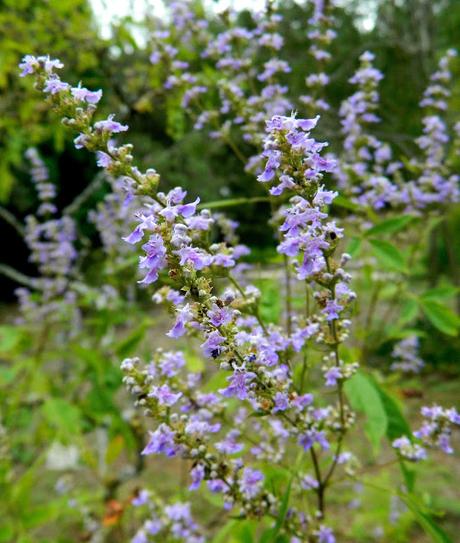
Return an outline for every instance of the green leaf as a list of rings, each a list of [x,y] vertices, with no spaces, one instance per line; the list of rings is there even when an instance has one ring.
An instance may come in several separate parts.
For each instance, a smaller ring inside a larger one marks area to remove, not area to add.
[[[0,543],[8,543],[12,541],[13,541],[14,531],[14,526],[12,522],[5,518],[2,519],[2,524],[0,527]]]
[[[185,355],[187,369],[192,372],[194,373],[198,373],[203,372],[205,368],[205,364],[203,358],[199,356],[192,352],[190,352]]]
[[[367,236],[379,236],[383,234],[393,234],[398,232],[404,229],[405,227],[416,219],[414,216],[406,215],[405,216],[390,218],[383,221],[374,226],[365,232]]]
[[[48,398],[43,405],[43,412],[48,424],[52,425],[61,433],[65,435],[74,435],[80,431],[82,421],[80,409],[74,405],[61,398]]]
[[[397,247],[386,241],[375,239],[370,239],[369,241],[372,246],[374,255],[381,264],[395,270],[406,273],[407,271],[407,265],[404,257]]]
[[[428,290],[423,293],[421,297],[424,300],[432,300],[437,301],[445,299],[450,299],[454,297],[458,293],[460,289],[453,286],[448,285],[446,286],[439,286]]]
[[[249,205],[262,202],[270,202],[270,197],[252,197],[250,198],[239,198],[219,200],[208,202],[203,202],[198,205],[198,209],[217,209],[230,207],[234,207],[244,205]]]
[[[353,211],[357,211],[361,209],[359,205],[353,202],[344,196],[342,195],[338,195],[333,201],[333,205],[339,207]]]
[[[417,317],[419,310],[419,306],[416,300],[412,298],[408,298],[403,304],[400,311],[399,320],[399,324],[403,325],[412,321]]]
[[[105,457],[105,462],[109,465],[115,462],[122,452],[126,445],[125,441],[122,435],[117,435],[112,438],[107,447]]]
[[[399,496],[401,499],[413,513],[417,521],[427,535],[429,535],[431,539],[434,543],[453,543],[453,542],[443,529],[434,521],[432,516],[428,510],[422,505],[411,495],[400,493]]]
[[[292,481],[294,476],[292,476],[291,479],[283,496],[280,507],[278,516],[274,527],[266,531],[262,536],[259,543],[274,543],[277,541],[279,533],[283,526],[287,515],[290,496]]]
[[[373,446],[375,453],[378,449],[382,438],[386,435],[388,424],[387,417],[381,397],[370,379],[363,372],[358,372],[349,380],[345,384],[344,388],[352,407],[358,411],[363,412],[366,416],[365,432]]]
[[[411,493],[414,491],[416,478],[416,473],[414,469],[409,469],[406,462],[401,458],[399,458],[399,463],[400,469],[404,478],[405,483],[407,490]]]
[[[456,336],[458,331],[460,321],[458,316],[449,308],[435,301],[431,300],[421,299],[420,302],[423,312],[431,323],[439,330],[445,334],[453,336]]]
[[[352,257],[356,257],[360,250],[362,245],[362,241],[360,238],[354,237],[352,238],[351,238],[346,248],[346,252],[350,254]]]
[[[238,520],[231,519],[219,530],[212,540],[212,543],[224,543],[228,542],[231,534],[235,529],[238,524]]]
[[[412,435],[410,426],[400,409],[395,399],[391,396],[373,379],[370,380],[376,389],[381,399],[387,418],[387,425],[386,436],[391,444],[396,439],[404,435],[411,437]],[[411,492],[413,491],[415,484],[416,473],[407,467],[405,462],[400,458],[399,464],[407,489]]]
[[[22,335],[22,331],[18,327],[7,325],[2,325],[0,328],[0,353],[4,354],[9,352],[13,350],[18,344],[21,339]]]
[[[118,343],[115,347],[115,351],[118,356],[122,357],[126,357],[132,354],[143,339],[144,339],[147,329],[152,322],[148,319],[143,322],[125,338]]]
[[[411,429],[409,424],[402,413],[395,399],[391,396],[373,379],[371,381],[380,397],[383,407],[385,411],[387,420],[386,435],[390,441],[402,436],[403,435],[411,436]]]
[[[401,326],[416,319],[420,308],[417,302],[414,298],[409,298],[404,301],[401,307],[399,314],[399,318],[398,322]]]

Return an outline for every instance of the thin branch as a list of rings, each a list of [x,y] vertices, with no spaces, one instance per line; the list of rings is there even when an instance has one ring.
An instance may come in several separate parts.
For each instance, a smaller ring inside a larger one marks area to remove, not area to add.
[[[14,216],[15,215],[3,207],[0,206],[0,217],[6,221],[9,224],[23,237],[25,233],[25,230],[23,224]]]
[[[36,288],[36,279],[30,277],[20,272],[9,266],[4,264],[0,264],[0,274],[5,276],[22,285],[26,286],[30,288]]]

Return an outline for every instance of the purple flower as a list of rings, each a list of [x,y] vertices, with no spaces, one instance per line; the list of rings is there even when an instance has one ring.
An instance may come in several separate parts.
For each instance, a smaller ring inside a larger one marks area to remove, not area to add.
[[[318,531],[318,543],[335,543],[336,541],[335,537],[331,528],[321,525]]]
[[[326,320],[329,321],[335,320],[340,318],[340,316],[339,312],[343,310],[343,306],[339,304],[334,300],[328,300],[325,307],[322,311],[322,313],[326,316]]]
[[[299,436],[298,443],[303,447],[305,451],[308,451],[313,445],[317,443],[323,450],[327,450],[331,447],[327,440],[323,431],[319,431],[315,429],[310,429],[304,433]]]
[[[306,409],[305,408],[313,403],[313,395],[308,393],[303,395],[302,395],[295,398],[292,402],[293,407],[295,407],[298,411],[302,411]]]
[[[184,430],[186,434],[194,435],[196,437],[205,437],[209,433],[215,433],[221,430],[221,423],[210,424],[203,420],[196,418],[192,418],[187,424]]]
[[[201,249],[196,248],[191,246],[187,246],[175,251],[180,257],[180,265],[183,266],[188,265],[196,270],[201,270],[207,266],[211,264],[211,257]]]
[[[215,480],[210,480],[206,483],[210,491],[214,493],[221,493],[225,491],[227,487],[226,483],[223,480],[219,479],[213,479]]]
[[[79,134],[74,140],[74,144],[76,149],[81,149],[85,147],[88,144],[89,140],[88,136],[87,135],[82,133],[83,134]]]
[[[282,194],[285,190],[293,189],[295,186],[295,184],[293,180],[290,176],[286,175],[281,175],[280,178],[280,184],[270,189],[270,194],[274,196],[278,196]]]
[[[144,455],[157,454],[163,454],[169,457],[175,456],[177,451],[177,447],[174,441],[175,435],[174,431],[164,423],[159,426],[155,432],[150,432],[150,441],[140,454]]]
[[[72,92],[73,97],[80,101],[84,101],[91,104],[97,104],[100,100],[102,96],[102,90],[94,91],[90,91],[87,89],[81,87],[80,83],[79,86],[71,89],[71,94]]]
[[[233,313],[228,307],[219,307],[215,304],[213,304],[212,309],[208,313],[208,317],[211,323],[216,327],[223,326],[231,322]]]
[[[156,281],[158,278],[160,270],[166,267],[167,263],[166,256],[166,249],[164,245],[162,237],[158,234],[152,234],[147,243],[142,246],[142,247],[146,254],[146,256],[140,258],[139,268],[148,270],[146,276],[138,283],[145,284],[150,284]]]
[[[153,387],[152,392],[149,393],[148,397],[153,397],[157,399],[160,405],[165,405],[170,407],[176,403],[182,395],[182,392],[173,393],[168,385],[165,384],[159,387]]]
[[[334,366],[328,369],[325,371],[324,376],[326,380],[325,385],[328,387],[333,387],[337,385],[337,381],[343,378],[343,376],[340,368],[336,366]]]
[[[106,153],[102,151],[98,151],[96,154],[97,160],[97,166],[101,167],[102,168],[106,168],[110,167],[113,161],[109,154]],[[130,237],[126,238],[122,239],[128,240],[129,238]]]
[[[193,216],[196,212],[196,208],[201,198],[197,198],[194,202],[186,204],[169,205],[160,211],[160,215],[161,215],[169,222],[173,222],[178,215],[182,215],[185,219]],[[186,192],[183,196],[185,197]]]
[[[190,472],[190,474],[192,478],[192,482],[190,486],[189,485],[189,490],[193,491],[198,489],[200,486],[204,478],[205,472],[204,468],[201,464],[197,464]]]
[[[22,60],[22,61],[19,65],[19,67],[22,71],[20,75],[21,77],[25,77],[26,75],[33,74],[36,69],[40,66],[38,59],[35,56],[31,55],[25,55]]]
[[[183,308],[179,309],[176,314],[176,320],[174,325],[171,329],[166,335],[172,338],[176,339],[182,336],[186,333],[186,329],[185,325],[193,319],[193,314],[189,304],[186,304]]]
[[[144,236],[144,230],[153,230],[156,226],[156,218],[152,215],[147,215],[139,214],[140,223],[129,236],[121,238],[126,242],[131,244],[135,244],[142,240]]]
[[[317,480],[314,478],[308,475],[304,476],[303,476],[300,482],[300,486],[305,490],[309,490],[313,489],[318,488],[319,484]]]
[[[164,510],[166,514],[169,519],[176,522],[179,521],[192,521],[190,509],[190,504],[186,503],[181,503],[179,502],[172,505],[166,506]]]
[[[427,455],[425,449],[421,447],[417,444],[412,443],[407,436],[403,436],[394,440],[392,444],[393,447],[398,450],[401,455],[405,458],[409,460],[414,461],[424,460]]]
[[[458,425],[460,426],[460,415],[455,408],[451,408],[446,410],[446,415],[449,421],[453,424]]]
[[[446,433],[441,433],[438,438],[437,443],[437,444],[442,451],[447,454],[453,454],[454,450],[451,445],[450,440],[450,435]]]
[[[274,401],[275,403],[273,408],[272,411],[274,413],[287,410],[289,407],[289,399],[287,394],[282,392],[278,392],[275,394]]]
[[[263,474],[259,471],[251,468],[245,468],[242,473],[241,479],[239,482],[239,487],[242,493],[246,499],[252,499],[261,491],[262,482],[264,478]]]
[[[47,92],[53,95],[58,93],[69,88],[69,86],[67,83],[63,82],[57,77],[53,77],[46,80],[44,88],[44,92]]]
[[[146,504],[149,502],[150,494],[147,490],[144,489],[139,492],[135,498],[133,498],[132,503],[135,507],[141,506]]]
[[[227,435],[225,439],[221,441],[216,443],[216,449],[223,454],[234,454],[242,451],[244,447],[243,444],[237,442],[236,439],[241,436],[239,430],[231,430]]]
[[[118,133],[123,132],[128,130],[128,125],[123,125],[113,120],[114,116],[112,113],[106,120],[96,122],[94,125],[94,128],[99,131],[111,133]]]
[[[202,349],[205,356],[208,357],[217,358],[221,353],[222,349],[221,345],[225,342],[225,338],[217,330],[210,333],[207,338],[205,342],[201,344]]]
[[[159,367],[162,374],[163,375],[170,378],[178,374],[179,370],[185,366],[186,362],[183,353],[179,351],[168,351],[163,354],[158,364],[158,368]]]
[[[234,267],[236,263],[234,259],[229,255],[221,253],[217,253],[219,254],[214,255],[212,259],[212,263],[217,266],[228,268]]]
[[[257,177],[258,181],[263,182],[268,182],[272,180],[275,176],[276,170],[280,167],[280,162],[281,152],[269,149],[263,152],[263,156],[266,156],[268,160],[267,161],[265,167],[264,172]]]
[[[295,352],[300,352],[304,345],[306,341],[312,337],[318,332],[319,328],[319,323],[312,323],[303,328],[300,328],[294,332],[290,338],[291,345]]]
[[[236,396],[238,399],[243,400],[247,398],[250,389],[253,385],[252,381],[256,378],[256,374],[252,372],[241,369],[236,369],[232,375],[226,379],[231,383],[224,389],[220,389],[219,391],[223,396],[227,397],[231,397]]]
[[[131,541],[131,543],[148,543],[148,538],[146,533],[142,530],[141,530],[137,532]]]

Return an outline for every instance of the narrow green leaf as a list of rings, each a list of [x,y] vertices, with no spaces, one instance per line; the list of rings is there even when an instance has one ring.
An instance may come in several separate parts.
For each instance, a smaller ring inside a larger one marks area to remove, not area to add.
[[[423,312],[431,323],[439,330],[445,334],[453,336],[456,336],[458,331],[460,321],[458,316],[449,308],[436,301],[431,300],[421,299],[420,301]]]
[[[413,513],[417,521],[427,535],[429,535],[431,539],[434,543],[453,543],[453,542],[443,529],[434,521],[432,516],[413,496],[402,493],[398,495],[401,499]]]
[[[274,527],[266,531],[262,536],[259,543],[276,543],[279,533],[283,526],[285,521],[288,510],[291,489],[293,477],[292,475],[291,479],[283,496],[280,507],[277,519]]]
[[[346,252],[349,253],[352,257],[356,257],[358,254],[360,250],[362,245],[362,241],[360,238],[354,237],[352,238],[351,238],[346,248]]]
[[[409,215],[405,215],[400,217],[395,217],[384,220],[371,228],[366,232],[366,236],[378,236],[386,234],[393,234],[398,232],[404,229],[408,225],[416,219],[414,216]]]
[[[197,356],[194,352],[190,352],[185,355],[187,369],[190,371],[194,373],[199,373],[204,371],[205,367],[204,361],[202,357]]]
[[[351,379],[346,382],[344,387],[348,398],[353,408],[364,413],[366,417],[365,431],[376,452],[380,445],[381,439],[386,435],[388,423],[387,416],[380,395],[370,379],[361,372],[357,372]]]
[[[14,532],[14,527],[13,522],[5,518],[2,519],[2,524],[0,527],[0,543],[11,543],[12,540],[13,542]]]
[[[371,381],[373,386],[374,386],[380,397],[387,417],[387,423],[386,434],[389,440],[391,441],[403,435],[411,436],[411,430],[409,424],[402,413],[395,399],[391,396],[373,379]]]
[[[217,209],[221,208],[234,207],[242,205],[249,205],[261,202],[269,202],[271,198],[267,197],[253,197],[249,198],[238,198],[222,200],[207,202],[203,202],[198,205],[198,209]]]
[[[372,247],[374,255],[381,264],[390,268],[402,272],[407,272],[407,266],[406,261],[402,253],[393,245],[387,241],[375,239],[370,239],[369,241]]]
[[[43,405],[43,413],[49,425],[53,426],[61,433],[67,435],[74,435],[79,432],[82,423],[80,408],[61,398],[48,398]]]
[[[238,524],[238,520],[231,519],[222,527],[212,539],[212,543],[225,543],[228,541],[231,534],[235,529]]]
[[[17,327],[9,325],[0,325],[0,353],[4,354],[9,352],[13,350],[17,346],[21,339],[22,335],[22,331]]]
[[[338,195],[333,201],[333,205],[339,207],[353,211],[357,211],[361,209],[361,207],[344,196],[342,195]]]
[[[408,323],[412,321],[417,317],[419,310],[419,306],[416,300],[412,298],[408,298],[403,304],[400,311],[399,320],[399,324],[403,325]]]
[[[423,293],[421,297],[424,300],[432,300],[436,301],[453,298],[458,293],[460,289],[456,287],[447,285],[448,286],[439,286],[428,290]]]
[[[118,343],[115,347],[115,351],[119,357],[126,357],[133,353],[137,347],[144,338],[148,327],[151,324],[149,320],[143,322],[135,329],[125,338]]]
[[[399,463],[400,469],[404,479],[407,490],[411,493],[414,491],[416,479],[416,474],[415,470],[408,468],[407,463],[403,459],[399,458]]]
[[[376,389],[380,397],[386,413],[388,423],[387,424],[386,436],[391,444],[394,440],[404,435],[411,437],[412,435],[410,426],[400,409],[395,399],[391,396],[373,379],[371,379],[373,385]],[[404,461],[400,459],[400,467],[407,489],[411,492],[413,491],[415,484],[416,474],[413,469],[409,469]]]

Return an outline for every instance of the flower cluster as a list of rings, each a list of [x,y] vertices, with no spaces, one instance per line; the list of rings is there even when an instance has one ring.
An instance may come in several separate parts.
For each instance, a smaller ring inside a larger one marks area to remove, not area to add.
[[[419,373],[424,366],[424,362],[420,357],[418,353],[419,345],[419,341],[418,337],[414,335],[415,336],[410,336],[402,340],[396,344],[392,352],[393,361],[391,365],[391,370],[401,371],[405,373]]]
[[[455,408],[446,409],[436,405],[430,407],[426,406],[421,408],[421,414],[425,420],[420,428],[413,433],[416,442],[412,441],[406,436],[396,439],[393,443],[393,447],[398,450],[401,456],[409,460],[416,461],[425,459],[427,455],[425,447],[432,448],[437,448],[448,454],[453,454],[453,449],[450,442],[450,438],[453,427],[460,426],[460,416]]]
[[[445,120],[442,115],[447,110],[447,101],[451,93],[449,86],[452,76],[450,69],[453,61],[457,55],[456,50],[448,50],[439,62],[438,69],[432,74],[429,85],[420,104],[424,112],[423,123],[423,134],[416,141],[421,153],[421,158],[414,158],[411,162],[411,167],[418,175],[417,179],[409,181],[407,189],[411,205],[418,210],[449,202],[458,202],[460,195],[458,186],[459,182],[459,176],[451,172],[448,163],[448,153],[450,138]]]
[[[26,158],[30,161],[32,167],[31,170],[31,177],[35,185],[40,203],[40,204],[37,210],[37,215],[41,216],[54,214],[57,210],[53,202],[56,196],[56,189],[54,184],[49,181],[49,173],[45,164],[39,155],[37,149],[33,148],[29,148],[25,154]]]
[[[24,239],[30,252],[29,260],[36,265],[39,276],[33,280],[33,291],[26,288],[20,288],[16,290],[23,318],[27,320],[38,322],[43,319],[54,318],[69,302],[70,306],[74,299],[74,294],[68,289],[70,279],[75,272],[74,267],[77,256],[75,245],[76,235],[76,226],[71,217],[64,215],[59,218],[55,218],[56,208],[54,201],[56,195],[55,186],[49,180],[48,170],[36,149],[32,148],[26,152],[26,156],[32,164],[31,175],[36,188],[39,201],[37,216],[31,215],[26,217]],[[57,64],[47,60],[53,67]]]
[[[350,79],[351,83],[358,86],[358,90],[342,104],[340,111],[344,141],[344,150],[339,160],[336,175],[339,187],[352,196],[355,201],[361,205],[371,207],[377,210],[398,208],[417,213],[435,206],[458,200],[458,176],[450,171],[448,156],[448,147],[450,140],[446,124],[441,115],[447,108],[447,100],[450,95],[450,91],[447,86],[452,76],[449,67],[456,55],[454,51],[448,51],[440,61],[438,69],[432,76],[420,105],[423,109],[423,135],[415,140],[422,156],[412,158],[407,168],[403,168],[403,164],[393,159],[391,147],[386,143],[381,142],[371,131],[371,126],[379,121],[376,111],[379,99],[378,84],[384,75],[372,66],[374,55],[366,51],[360,58],[361,64],[355,75]],[[454,140],[452,147],[457,148]]]
[[[191,507],[189,503],[183,502],[178,502],[167,505],[163,504],[151,491],[144,489],[138,492],[136,496],[132,501],[132,505],[140,510],[144,518],[147,517],[142,526],[131,539],[131,543],[150,543],[154,541],[165,541],[173,537],[174,541],[192,543],[204,543],[205,538],[202,534],[203,530],[194,520],[191,513]]]
[[[340,158],[336,174],[339,187],[352,194],[358,203],[378,210],[390,205],[399,204],[399,194],[393,179],[403,164],[393,160],[390,146],[380,141],[376,136],[371,133],[370,128],[381,119],[375,114],[379,103],[378,82],[383,78],[383,74],[373,66],[374,54],[365,51],[360,58],[360,67],[349,82],[359,88],[355,93],[342,103],[340,110],[342,132],[344,136],[343,153]]]
[[[313,0],[313,12],[311,17],[308,22],[308,26],[307,36],[311,42],[309,49],[310,54],[317,66],[317,71],[308,75],[305,80],[306,85],[310,93],[299,97],[300,102],[307,107],[307,113],[313,115],[319,111],[328,111],[330,107],[324,96],[324,90],[329,82],[329,77],[326,72],[325,68],[331,59],[331,54],[328,50],[332,42],[336,37],[336,32],[333,28],[334,24],[334,19],[332,14],[333,8],[333,2],[326,2],[323,0]]]
[[[252,22],[245,27],[237,23],[237,13],[228,10],[225,28],[215,35],[190,2],[176,2],[172,8],[171,21],[164,22],[152,37],[153,51],[151,58],[154,71],[161,80],[171,102],[173,95],[194,121],[194,128],[200,130],[206,128],[212,138],[221,140],[233,149],[251,171],[259,164],[258,156],[247,159],[234,141],[234,133],[246,143],[261,149],[264,120],[276,114],[284,114],[293,107],[287,96],[288,88],[282,81],[291,70],[287,62],[278,56],[283,46],[283,39],[278,30],[282,17],[270,8],[260,13],[252,13]],[[177,11],[180,4],[181,19],[187,22],[186,36],[176,28]],[[183,49],[184,38],[188,42],[187,53]],[[191,62],[191,51],[196,60]]]

